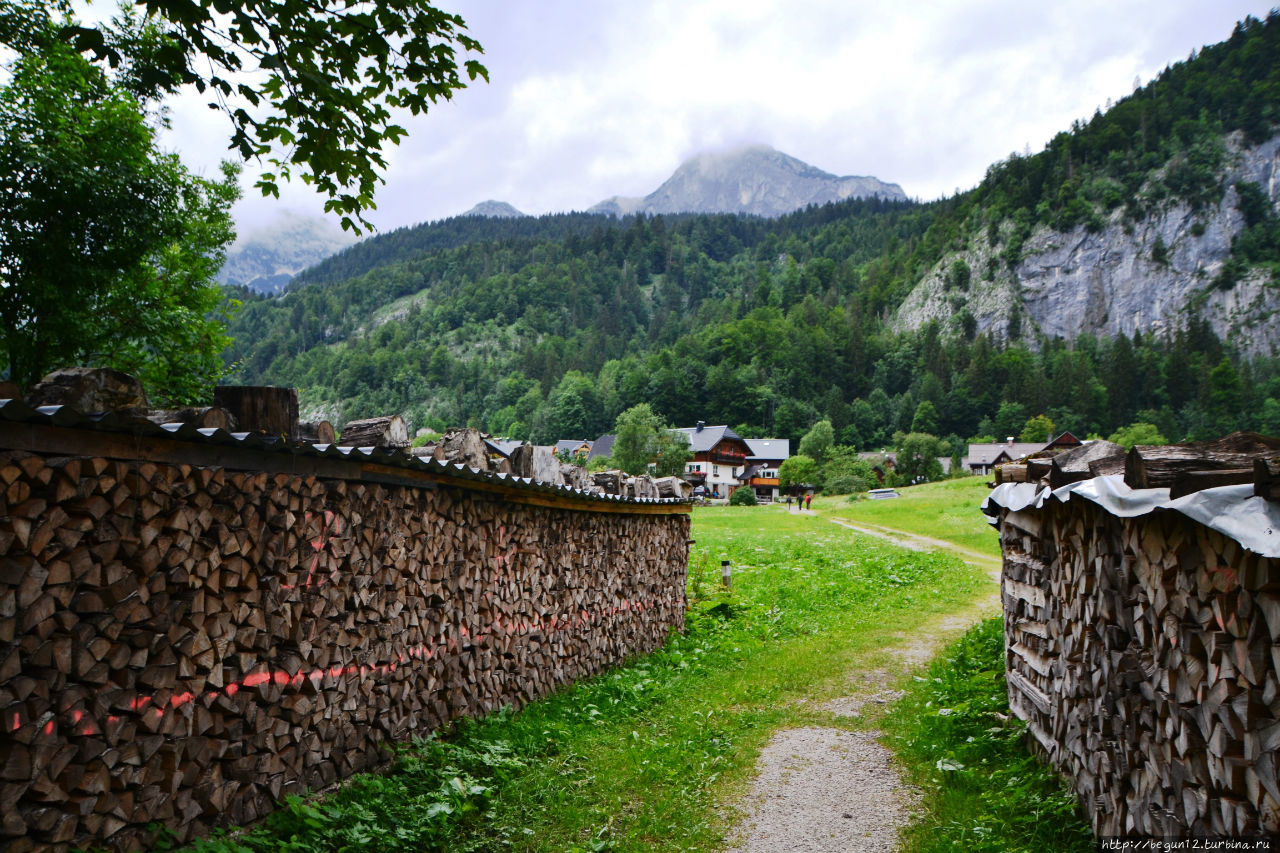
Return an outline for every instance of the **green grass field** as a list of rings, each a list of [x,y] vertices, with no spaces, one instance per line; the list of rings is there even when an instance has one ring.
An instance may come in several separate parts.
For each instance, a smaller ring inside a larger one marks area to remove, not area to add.
[[[974,476],[908,487],[898,488],[898,499],[849,501],[845,496],[820,497],[813,504],[813,509],[823,515],[847,519],[852,522],[878,525],[947,541],[973,551],[998,557],[1000,552],[997,533],[986,522],[986,517],[978,508],[990,491],[983,478]]]
[[[858,535],[815,516],[788,515],[763,507],[698,509],[695,513],[687,632],[654,653],[512,714],[501,714],[404,750],[391,773],[359,777],[321,802],[293,801],[255,831],[198,845],[203,850],[322,850],[579,851],[718,850],[726,843],[728,809],[749,783],[759,751],[775,729],[806,724],[853,725],[816,709],[822,700],[847,690],[846,677],[937,615],[964,608],[991,589],[981,571],[949,555],[912,552]],[[734,565],[732,594],[720,589],[720,560]]]

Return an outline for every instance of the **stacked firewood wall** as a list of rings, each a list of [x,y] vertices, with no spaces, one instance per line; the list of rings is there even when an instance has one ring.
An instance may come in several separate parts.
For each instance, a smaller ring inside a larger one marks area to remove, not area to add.
[[[1280,833],[1280,562],[1247,551],[1234,540],[1169,510],[1122,520],[1085,499],[1064,502],[1050,500],[1041,510],[1002,511],[1001,534],[1005,549],[1004,594],[1011,708],[1026,721],[1057,767],[1072,780],[1098,834],[1108,836],[1245,836]]]
[[[219,824],[243,824],[263,816],[283,794],[316,790],[386,759],[382,743],[435,729],[454,718],[519,705],[632,655],[654,649],[683,624],[688,514],[596,512],[528,505],[461,484],[428,488],[174,464],[44,456],[13,451],[0,455],[0,847],[10,851],[97,846],[121,849],[148,843],[147,824],[159,821],[185,841]]]

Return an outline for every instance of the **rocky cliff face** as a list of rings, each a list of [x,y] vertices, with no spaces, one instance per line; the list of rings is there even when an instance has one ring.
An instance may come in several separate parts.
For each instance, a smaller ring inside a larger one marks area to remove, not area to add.
[[[1223,179],[1227,189],[1219,205],[1194,211],[1185,203],[1168,204],[1135,225],[1124,221],[1117,210],[1102,230],[1092,234],[1082,226],[1064,234],[1040,226],[1024,244],[1021,261],[1011,273],[999,262],[992,281],[983,278],[995,250],[982,234],[974,236],[967,250],[946,255],[917,285],[899,309],[896,323],[899,328],[917,328],[933,318],[957,328],[967,310],[979,330],[1007,334],[1011,318],[1019,316],[1023,334],[1038,332],[1069,339],[1084,332],[1110,336],[1137,331],[1162,333],[1180,327],[1192,309],[1209,322],[1216,334],[1251,355],[1267,355],[1280,350],[1280,285],[1256,270],[1228,289],[1215,288],[1213,281],[1230,254],[1231,240],[1245,227],[1234,185],[1238,181],[1254,182],[1267,193],[1274,207],[1280,199],[1280,136],[1254,148],[1243,148],[1238,139],[1228,140],[1228,169]],[[973,271],[967,291],[958,286],[953,269],[960,259]]]
[[[767,146],[750,146],[723,152],[703,154],[686,161],[654,192],[643,198],[615,197],[593,206],[589,211],[621,215],[634,213],[661,214],[684,212],[709,213],[745,213],[774,218],[811,204],[823,204],[855,197],[907,198],[901,187],[872,177],[832,175]]]
[[[286,211],[269,226],[241,233],[228,251],[226,261],[216,277],[219,282],[225,284],[242,284],[263,293],[277,293],[299,272],[355,242],[355,238],[328,220],[305,216]]]

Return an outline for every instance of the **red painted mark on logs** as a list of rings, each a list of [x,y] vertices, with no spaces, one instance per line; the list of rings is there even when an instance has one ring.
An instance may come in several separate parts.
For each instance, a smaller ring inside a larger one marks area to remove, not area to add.
[[[305,672],[299,671],[291,676],[285,670],[270,670],[252,673],[217,690],[208,691],[201,695],[207,707],[220,696],[234,697],[243,688],[250,688],[268,683],[294,687],[300,686],[304,680],[311,680],[317,687],[326,676],[334,679],[357,674],[361,677],[396,671],[397,662],[377,665],[339,665]],[[561,619],[558,614],[552,615],[549,624],[528,621],[510,622],[504,630],[508,633],[561,632],[575,630],[605,615],[615,615],[621,612],[649,610],[663,602],[656,600],[623,600],[621,604],[605,608],[596,615],[584,609],[573,618]],[[137,695],[129,701],[128,707],[135,712],[145,711],[144,716],[154,715],[155,720],[161,719],[166,712],[152,695]],[[395,656],[401,665],[412,659],[430,660],[438,653],[429,643],[407,648]],[[79,709],[69,713],[69,719],[76,725],[81,725],[76,734],[88,736],[100,733],[97,724]],[[460,625],[458,631],[461,636],[479,642],[502,629],[501,618],[496,616],[488,630],[473,632],[464,625]],[[166,703],[174,709],[194,703],[197,696],[189,691],[171,696]],[[12,731],[20,730],[22,723],[20,712],[13,712]],[[51,718],[41,729],[45,735],[52,735],[56,726]],[[456,650],[459,645],[457,637],[450,637],[444,644],[447,649]],[[121,722],[121,716],[111,715],[106,718],[112,726]]]
[[[316,573],[322,553],[328,546],[332,537],[340,533],[342,529],[342,520],[333,511],[325,510],[323,514],[324,522],[316,539],[310,541],[309,545],[315,553],[310,564],[307,577],[301,586],[306,587],[322,585],[326,579],[322,576],[316,579]],[[304,516],[304,521],[309,522],[315,515],[308,511]],[[294,585],[282,584],[282,589],[294,589]]]

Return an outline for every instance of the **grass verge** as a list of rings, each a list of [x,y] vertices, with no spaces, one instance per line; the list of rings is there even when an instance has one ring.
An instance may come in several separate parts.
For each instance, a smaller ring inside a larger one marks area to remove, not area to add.
[[[898,499],[849,501],[845,496],[823,497],[813,507],[822,515],[843,518],[855,523],[864,522],[943,540],[973,551],[998,557],[1000,553],[997,533],[988,524],[979,506],[990,491],[981,477],[974,476],[900,488]]]
[[[1004,676],[1004,648],[1001,618],[997,617],[979,623],[932,662],[927,677],[915,679],[882,722],[891,747],[907,767],[912,781],[925,792],[925,815],[905,831],[905,851],[967,850],[1000,853],[1095,850],[1090,829],[1079,813],[1076,798],[1054,772],[1031,757],[1024,744],[1025,727],[1009,713]]]
[[[324,801],[291,800],[261,828],[200,843],[200,851],[336,850],[565,851],[717,850],[725,844],[729,818],[720,809],[745,789],[760,750],[775,728],[831,721],[816,704],[846,689],[846,674],[934,616],[962,609],[991,588],[980,571],[948,555],[912,552],[862,537],[820,519],[755,508],[715,508],[696,511],[689,583],[690,607],[686,635],[673,637],[663,649],[522,709],[461,725],[449,735],[406,746],[389,774],[359,776]],[[720,590],[720,562],[727,558],[734,567],[732,593]]]

